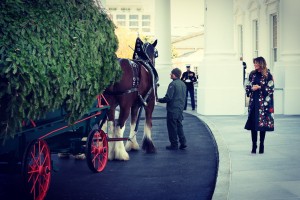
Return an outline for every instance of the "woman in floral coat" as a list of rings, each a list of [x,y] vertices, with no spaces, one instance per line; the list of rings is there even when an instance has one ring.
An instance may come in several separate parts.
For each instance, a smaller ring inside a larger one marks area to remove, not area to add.
[[[250,97],[249,101],[248,114],[248,119],[244,128],[251,131],[252,145],[252,149],[251,153],[256,153],[257,143],[257,132],[260,131],[260,140],[259,153],[264,153],[264,143],[265,135],[266,131],[274,131],[274,99],[273,101],[274,86],[273,77],[267,67],[266,60],[262,57],[258,57],[253,60],[255,70],[252,71],[249,76],[249,81],[246,87],[246,92],[248,97]]]

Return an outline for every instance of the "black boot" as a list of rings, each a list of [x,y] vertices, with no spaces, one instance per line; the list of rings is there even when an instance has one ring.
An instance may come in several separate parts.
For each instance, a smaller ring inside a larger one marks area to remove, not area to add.
[[[264,144],[260,143],[259,150],[259,154],[263,154],[264,152]]]
[[[257,144],[256,143],[254,144],[253,142],[252,146],[252,150],[251,153],[254,154],[256,154]]]
[[[263,131],[260,131],[260,140],[259,153],[262,154],[264,153],[264,147],[265,133],[267,132]]]
[[[251,152],[252,154],[256,154],[257,144],[257,131],[255,131],[251,130],[251,134],[252,144],[252,148]]]

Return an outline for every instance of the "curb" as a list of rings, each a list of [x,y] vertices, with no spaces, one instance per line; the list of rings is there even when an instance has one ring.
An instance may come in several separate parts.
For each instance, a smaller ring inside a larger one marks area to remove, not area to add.
[[[230,153],[221,133],[220,132],[213,122],[212,122],[204,116],[191,111],[184,111],[184,112],[195,116],[205,123],[210,130],[213,137],[216,143],[218,151],[217,153],[219,156],[219,162],[217,180],[212,200],[228,200],[229,196],[230,187],[231,175],[232,174],[231,165]]]

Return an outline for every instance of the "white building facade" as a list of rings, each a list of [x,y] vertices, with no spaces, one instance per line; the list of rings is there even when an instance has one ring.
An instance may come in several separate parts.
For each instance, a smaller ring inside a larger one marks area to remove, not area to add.
[[[120,0],[105,0],[105,6],[112,20],[115,22],[116,26],[121,27],[127,28],[132,31],[138,33],[148,35],[154,35],[154,5],[153,0],[144,1],[142,0],[132,0],[128,1]]]
[[[300,36],[300,1],[296,0],[234,0],[234,31],[235,45],[238,57],[243,57],[248,66],[247,72],[250,72],[253,68],[252,58],[259,56],[265,57],[269,68],[274,76],[275,87],[274,98],[276,114],[288,114],[286,115],[300,114],[300,107],[299,103],[300,93]]]
[[[203,25],[203,55],[197,66],[199,79],[197,95],[197,113],[204,115],[236,115],[245,114],[245,93],[242,79],[243,69],[240,57],[247,63],[247,74],[253,69],[252,59],[260,55],[265,58],[269,68],[274,77],[275,87],[275,114],[300,115],[300,109],[299,101],[300,97],[300,8],[300,0],[200,0],[196,4],[199,8],[199,19],[192,18],[189,20],[200,20],[195,24]],[[158,92],[160,96],[164,95],[169,81],[169,73],[172,68],[171,53],[171,38],[172,32],[171,21],[182,15],[177,9],[175,14],[173,9],[177,1],[167,0],[148,0],[153,3],[147,7],[151,25],[150,29],[158,40],[159,57],[156,64],[160,77],[161,87]],[[140,19],[145,13],[141,12],[142,5],[136,6],[142,0],[130,0],[136,4],[131,8],[126,5],[127,1],[113,0],[106,0],[106,4],[111,5],[111,9],[115,8],[126,15],[126,19],[133,15],[138,15]],[[195,0],[187,0],[186,4],[193,2]],[[130,10],[122,10],[122,8],[130,8]],[[186,64],[191,63],[186,60]]]
[[[205,0],[204,4],[204,55],[199,68],[199,80],[197,97],[198,113],[205,115],[230,115],[243,114],[245,105],[245,97],[242,85],[242,66],[239,60],[241,56],[248,66],[247,73],[253,70],[253,58],[260,56],[265,58],[269,68],[274,77],[275,85],[274,101],[275,101],[275,114],[300,115],[300,106],[298,102],[300,97],[300,81],[299,77],[300,73],[300,1],[288,0]]]

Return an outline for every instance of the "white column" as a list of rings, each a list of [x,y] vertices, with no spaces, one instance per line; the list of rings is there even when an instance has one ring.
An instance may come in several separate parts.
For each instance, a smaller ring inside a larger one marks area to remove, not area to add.
[[[159,74],[159,82],[160,86],[158,89],[158,95],[159,97],[163,97],[165,95],[168,85],[171,81],[170,79],[170,75],[169,75],[172,68],[171,53],[171,21],[170,4],[170,0],[155,0],[155,36],[158,41],[157,47],[159,57],[156,60],[156,67]]]
[[[242,80],[243,69],[238,57],[234,49],[233,32],[234,28],[233,17],[233,0],[206,0],[205,11],[205,34],[204,38],[205,42],[204,50],[205,50],[203,62],[200,63],[199,72],[199,80],[197,98],[197,113],[205,115],[232,115],[243,114],[245,109],[245,101],[244,103],[245,95]]]
[[[300,8],[300,1],[289,0],[280,1],[279,26],[279,35],[280,39],[279,50],[279,61],[275,64],[274,68],[275,72],[275,87],[284,90],[275,90],[275,97],[283,99],[278,99],[283,101],[283,114],[300,114],[300,107],[299,103],[300,95],[300,81],[299,77],[300,73],[300,20],[299,22],[300,16],[299,10]],[[283,95],[276,95],[276,92],[283,92]],[[274,100],[276,105],[276,98]]]

